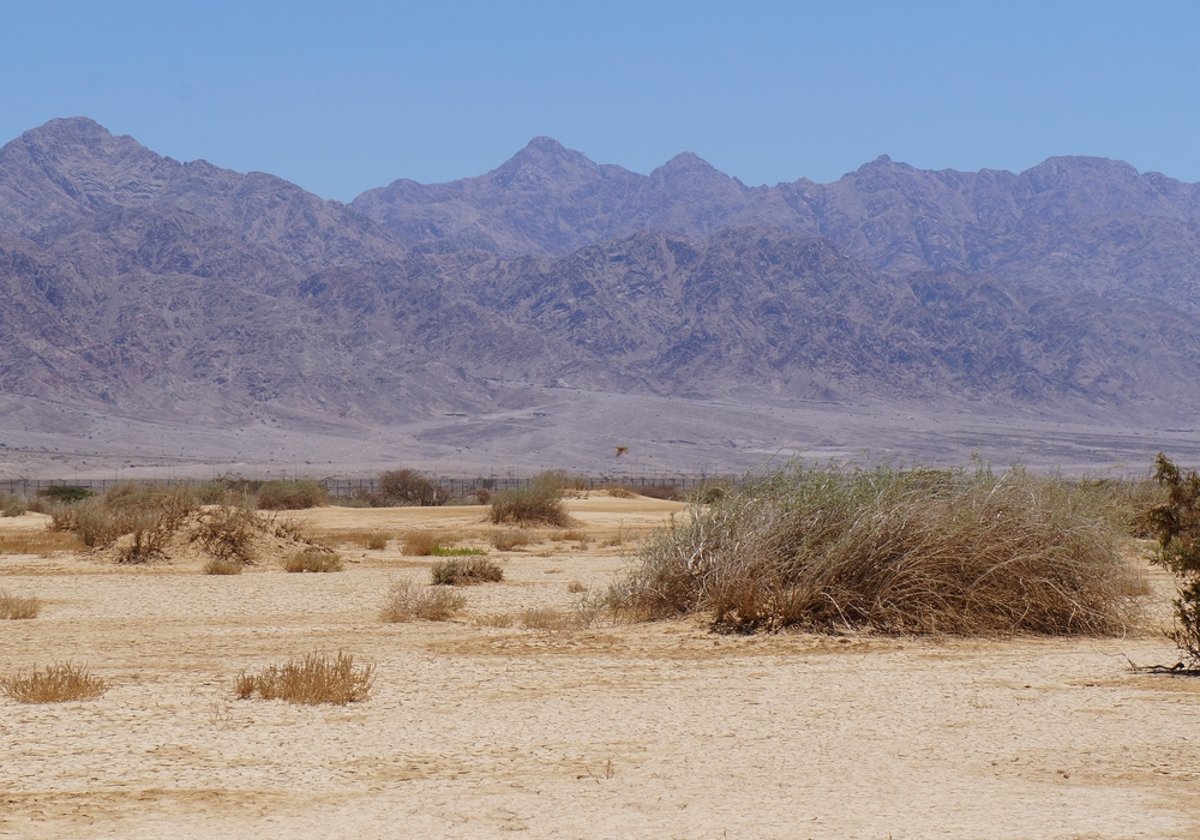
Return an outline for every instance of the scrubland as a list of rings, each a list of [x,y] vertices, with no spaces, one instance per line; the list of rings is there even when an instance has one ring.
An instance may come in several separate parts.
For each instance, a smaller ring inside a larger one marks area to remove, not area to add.
[[[1175,580],[1148,562],[1155,551],[1143,514],[1155,492],[1133,483],[1068,483],[1021,472],[779,473],[747,489],[713,488],[699,504],[640,496],[623,489],[499,501],[508,512],[555,500],[553,516],[497,515],[485,505],[320,507],[262,512],[225,495],[189,500],[153,492],[125,508],[119,494],[75,511],[27,512],[0,518],[0,603],[13,613],[0,623],[0,833],[21,837],[397,836],[487,837],[514,831],[537,837],[1194,837],[1200,829],[1193,791],[1200,778],[1200,680],[1137,672],[1129,666],[1176,662],[1170,631]]]

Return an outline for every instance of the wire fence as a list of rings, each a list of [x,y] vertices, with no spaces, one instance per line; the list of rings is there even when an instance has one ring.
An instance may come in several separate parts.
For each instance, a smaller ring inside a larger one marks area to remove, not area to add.
[[[275,479],[181,478],[84,478],[62,479],[28,478],[0,479],[0,492],[32,499],[52,487],[81,487],[99,494],[118,484],[189,486],[197,487],[217,481],[231,480],[261,483]],[[635,492],[672,489],[682,496],[716,480],[737,481],[731,476],[658,474],[650,476],[568,476],[567,487],[580,490],[593,490],[616,486],[627,488]],[[425,477],[445,497],[451,499],[466,499],[482,491],[495,491],[527,488],[534,479],[530,477],[498,476],[463,477]],[[379,476],[365,477],[328,477],[313,479],[323,486],[331,498],[342,499],[369,496],[379,491]]]

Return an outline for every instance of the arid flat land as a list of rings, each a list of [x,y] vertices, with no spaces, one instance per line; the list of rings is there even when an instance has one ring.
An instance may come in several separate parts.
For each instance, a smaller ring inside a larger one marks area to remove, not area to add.
[[[93,701],[26,706],[0,694],[0,838],[425,837],[881,838],[1196,838],[1200,833],[1200,680],[1134,674],[1126,661],[1173,663],[1172,645],[1157,630],[1169,613],[1169,582],[1160,576],[1147,625],[1122,638],[927,639],[790,634],[750,637],[713,636],[699,620],[568,629],[525,629],[525,610],[549,607],[569,616],[580,586],[603,587],[625,566],[638,539],[685,510],[677,503],[596,495],[567,503],[577,523],[570,536],[544,529],[522,550],[490,553],[505,569],[504,582],[460,588],[468,608],[453,621],[386,624],[377,615],[392,580],[428,581],[433,558],[404,556],[397,538],[380,551],[345,544],[346,570],[331,574],[287,574],[269,557],[239,576],[207,576],[192,562],[121,568],[80,554],[0,555],[0,590],[44,600],[36,619],[0,621],[0,675],[66,660],[86,665],[113,685]],[[306,706],[233,697],[235,677],[311,651],[346,652],[377,667],[368,701],[344,706]],[[493,531],[480,507],[424,509],[319,509],[290,515],[309,531],[338,543],[364,533],[431,529],[459,545],[485,545]],[[0,536],[40,532],[45,516],[0,519]]]

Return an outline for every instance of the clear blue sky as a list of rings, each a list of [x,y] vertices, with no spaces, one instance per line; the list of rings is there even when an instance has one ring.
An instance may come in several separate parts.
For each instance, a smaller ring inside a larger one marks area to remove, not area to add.
[[[325,197],[345,199],[400,177],[436,182],[486,172],[538,135],[549,135],[593,158],[645,173],[680,151],[691,150],[748,184],[834,179],[882,153],[923,168],[1026,168],[1053,154],[1088,154],[1117,158],[1188,181],[1200,181],[1200,2],[798,2],[419,2],[59,2],[6,3],[4,48],[0,53],[0,143],[57,116],[85,115],[170,157],[273,172]]]

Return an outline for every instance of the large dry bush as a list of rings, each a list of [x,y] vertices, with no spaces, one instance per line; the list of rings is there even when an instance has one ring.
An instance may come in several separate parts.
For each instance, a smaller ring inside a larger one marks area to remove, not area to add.
[[[567,525],[570,520],[563,505],[564,478],[558,473],[542,473],[532,479],[527,487],[500,491],[491,496],[490,520],[494,523],[525,525],[543,524],[559,527]]]
[[[122,546],[118,563],[144,563],[160,557],[164,546],[170,535],[198,505],[190,488],[178,485],[146,485],[123,483],[115,486],[101,496],[86,499],[78,504],[57,509],[53,515],[52,527],[74,532],[86,547],[95,548],[108,545],[125,535],[132,535],[127,544]]]
[[[50,665],[42,672],[35,667],[28,673],[19,673],[13,676],[0,678],[0,690],[19,702],[28,703],[44,703],[94,699],[104,694],[110,688],[106,680],[91,673],[86,667],[69,663]]]
[[[911,471],[841,472],[786,469],[756,484],[731,491],[707,506],[694,506],[689,518],[642,546],[639,565],[609,594],[610,605],[634,617],[651,618],[708,611],[717,630],[745,632],[794,626],[816,630],[863,628],[892,633],[1113,633],[1127,627],[1145,580],[1119,559],[1113,529],[1061,480],[1036,478],[1018,469],[997,477],[988,472]]]
[[[325,654],[311,653],[278,666],[272,665],[257,674],[240,674],[236,681],[235,692],[240,699],[250,699],[256,694],[264,700],[281,699],[287,702],[307,705],[326,704],[342,705],[366,700],[374,681],[374,665],[356,666],[352,655],[340,652],[334,657]]]

